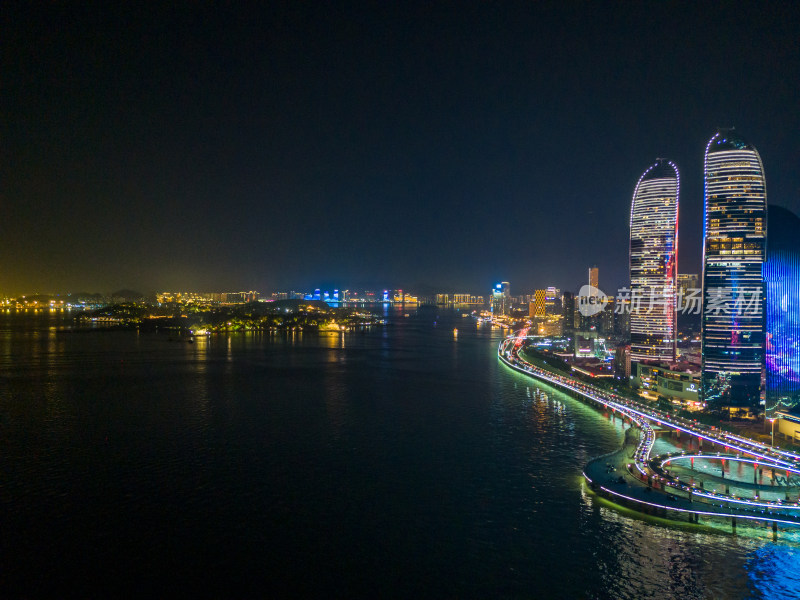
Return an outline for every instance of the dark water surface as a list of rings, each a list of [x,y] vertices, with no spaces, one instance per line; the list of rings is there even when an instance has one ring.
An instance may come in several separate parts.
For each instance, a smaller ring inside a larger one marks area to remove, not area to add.
[[[595,411],[545,386],[547,400],[535,397],[536,384],[498,364],[495,352],[501,334],[454,316],[423,310],[363,335],[219,335],[190,344],[168,342],[166,336],[134,333],[58,333],[59,317],[0,315],[0,596],[139,595],[260,596],[607,598],[793,598],[800,588],[800,552],[796,545],[750,536],[735,537],[689,527],[678,529],[613,509],[587,492],[579,474],[587,459],[616,448],[621,429]]]

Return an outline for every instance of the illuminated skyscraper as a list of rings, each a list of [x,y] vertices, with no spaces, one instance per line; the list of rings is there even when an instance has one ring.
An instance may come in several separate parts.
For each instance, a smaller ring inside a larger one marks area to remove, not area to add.
[[[631,207],[630,230],[630,276],[631,280],[630,329],[631,343],[630,358],[634,361],[674,362],[676,349],[676,308],[677,240],[679,189],[679,172],[672,161],[660,159],[643,173],[635,188]]]
[[[561,295],[559,289],[552,286],[545,289],[545,298],[546,316],[553,316],[562,315]]]
[[[532,319],[533,331],[539,335],[556,336],[562,335],[564,327],[563,322],[564,320],[561,305],[560,289],[553,287],[536,290],[533,296],[533,301],[529,303],[529,315]]]
[[[542,318],[544,318],[546,314],[546,290],[542,289],[540,290],[536,290],[534,296],[534,312],[532,316]]]
[[[795,413],[800,409],[800,218],[786,209],[775,206],[768,206],[769,240],[764,271],[766,302],[766,417],[772,419],[776,411],[791,411]]]
[[[702,398],[712,408],[733,410],[757,410],[762,398],[762,376],[764,364],[764,288],[762,274],[766,248],[766,187],[762,162],[756,149],[745,141],[734,130],[721,130],[708,141],[704,163],[705,194],[702,341]]]
[[[598,288],[599,284],[599,271],[598,267],[591,267],[589,270],[589,285],[593,287]]]
[[[511,308],[510,289],[510,282],[502,282],[497,284],[496,284],[492,290],[492,301],[491,308],[494,317],[505,315],[509,313]]]
[[[570,332],[575,329],[575,319],[576,313],[579,317],[580,315],[575,309],[575,301],[574,294],[571,292],[565,291],[562,296],[562,308],[564,316],[564,330]]]

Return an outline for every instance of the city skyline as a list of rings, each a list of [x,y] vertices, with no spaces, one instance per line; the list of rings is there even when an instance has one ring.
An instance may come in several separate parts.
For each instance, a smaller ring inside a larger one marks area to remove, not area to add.
[[[543,0],[532,2],[273,2],[262,3],[2,2],[0,58],[0,331],[3,537],[0,546],[0,598],[147,596],[333,598],[710,598],[799,597],[800,479],[800,3]]]
[[[760,148],[770,173],[770,202],[800,213],[796,112],[800,55],[791,25],[797,7],[777,3],[769,10],[667,4],[611,10],[598,6],[559,3],[520,7],[474,7],[453,12],[442,5],[327,9],[292,4],[242,11],[207,8],[192,10],[129,7],[5,6],[0,14],[8,31],[3,136],[0,158],[0,200],[4,229],[0,249],[7,259],[0,274],[0,292],[11,293],[72,289],[287,289],[359,281],[409,288],[424,286],[477,291],[498,280],[511,280],[519,290],[549,285],[569,290],[594,263],[605,273],[600,287],[616,289],[627,280],[625,220],[635,173],[646,157],[670,155],[682,173],[682,271],[699,273],[702,241],[702,170],[699,163],[707,133],[718,125],[736,125]],[[665,24],[650,36],[631,36],[632,24],[655,19]],[[744,46],[727,41],[746,37],[753,42]],[[738,72],[735,86],[726,73]]]

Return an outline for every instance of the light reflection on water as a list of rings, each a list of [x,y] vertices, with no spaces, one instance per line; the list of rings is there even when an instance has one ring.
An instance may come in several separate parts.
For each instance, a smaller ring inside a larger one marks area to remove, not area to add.
[[[580,475],[584,462],[619,445],[624,424],[498,364],[495,352],[500,333],[422,310],[379,330],[341,334],[281,333],[215,335],[187,344],[136,332],[60,334],[49,320],[38,329],[0,319],[0,500],[8,517],[0,543],[4,595],[51,595],[74,580],[74,573],[89,573],[74,590],[87,596],[144,590],[145,581],[165,592],[186,588],[201,596],[251,590],[264,594],[607,598],[699,598],[796,597],[800,587],[796,545],[741,531],[738,537],[693,526],[676,527],[614,507],[587,492]]]

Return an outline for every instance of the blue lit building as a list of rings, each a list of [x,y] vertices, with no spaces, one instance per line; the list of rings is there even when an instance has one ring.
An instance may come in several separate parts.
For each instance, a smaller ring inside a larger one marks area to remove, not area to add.
[[[770,206],[768,210],[769,238],[766,261],[763,272],[766,290],[766,418],[774,418],[776,412],[790,412],[800,416],[800,218],[792,212],[778,206]]]
[[[764,351],[765,335],[764,290],[762,268],[766,257],[767,225],[766,185],[762,161],[756,149],[733,130],[720,130],[709,141],[705,152],[704,169],[705,197],[704,224],[702,346],[702,399],[714,410],[727,410],[730,414],[759,412],[763,397]]]
[[[510,312],[510,286],[509,282],[502,282],[497,284],[492,288],[491,303],[491,310],[493,317],[505,315]]]

